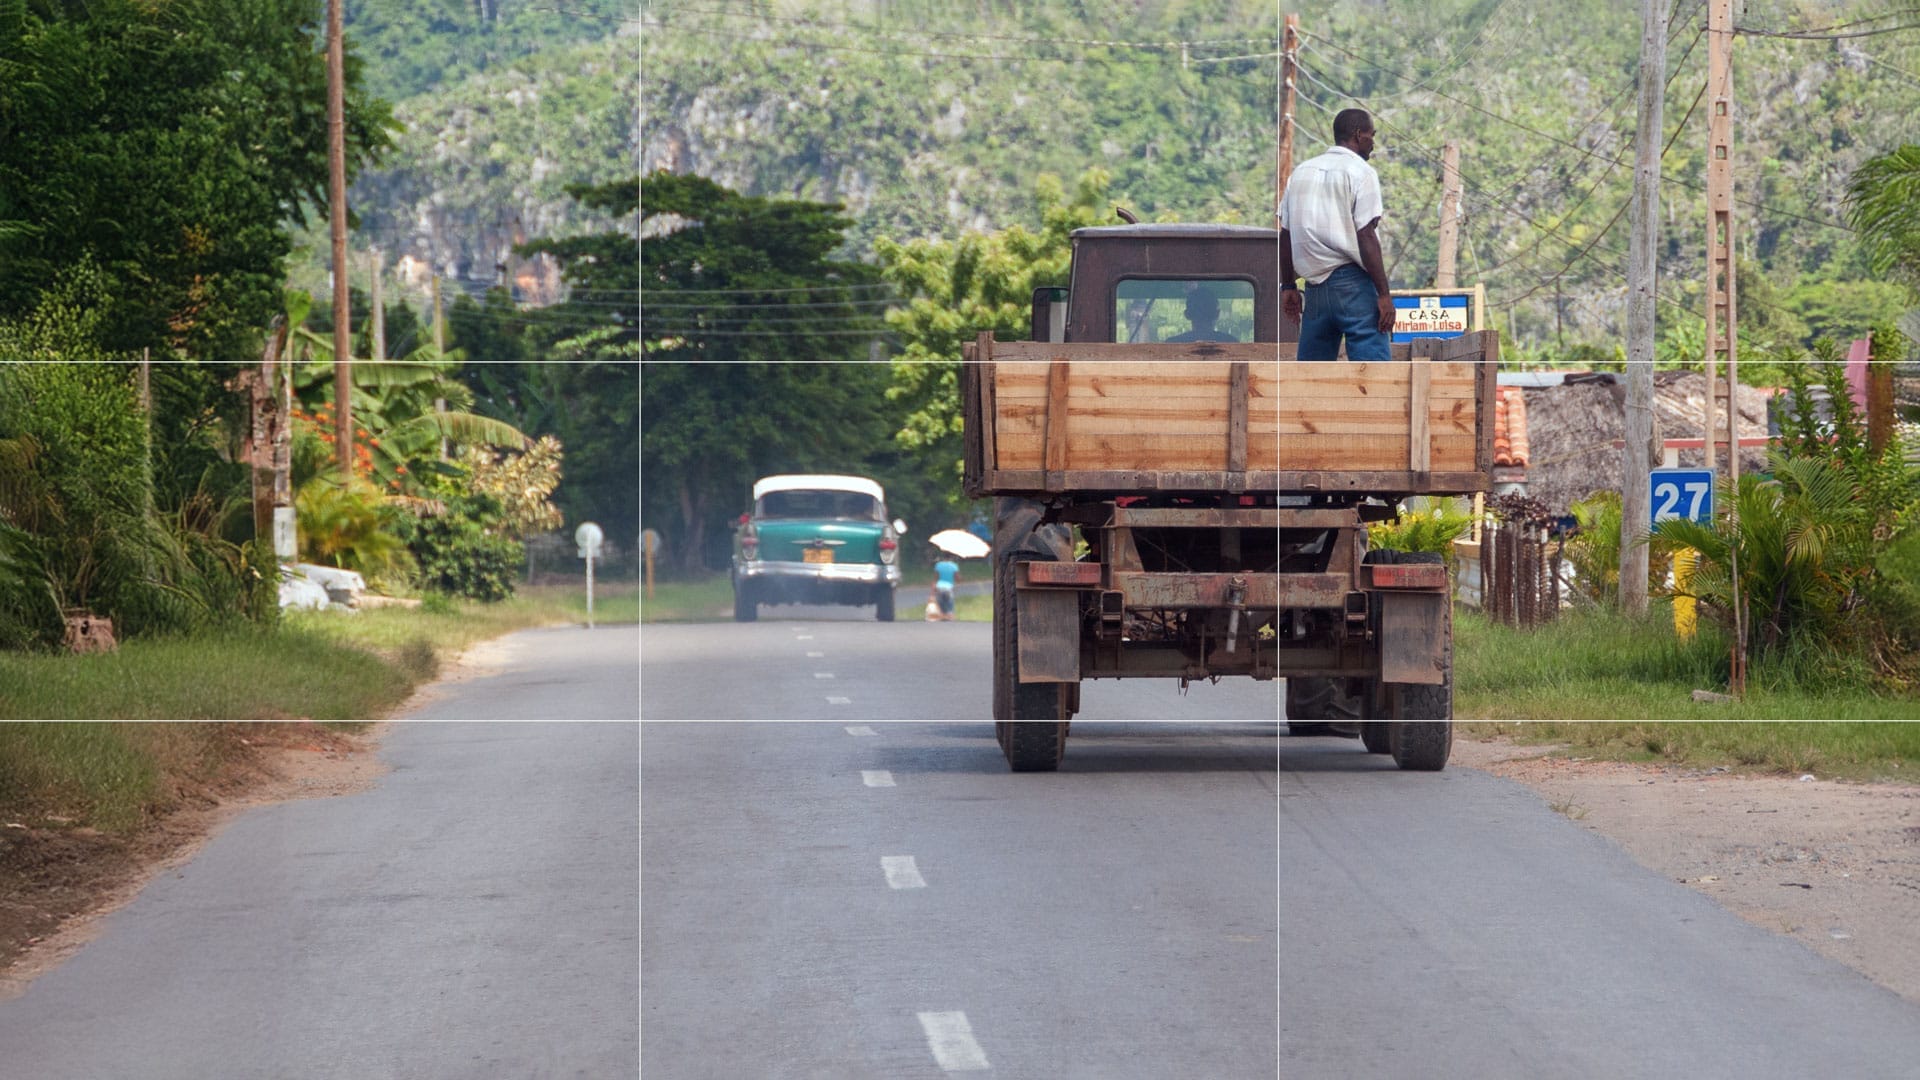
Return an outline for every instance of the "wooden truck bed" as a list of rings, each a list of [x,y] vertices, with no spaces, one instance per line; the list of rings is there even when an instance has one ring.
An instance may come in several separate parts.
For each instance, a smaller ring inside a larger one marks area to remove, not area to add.
[[[1394,346],[1394,362],[1296,362],[1293,344],[1116,344],[997,342],[987,333],[965,349],[961,388],[966,436],[965,485],[969,497],[1077,492],[1123,495],[1150,492],[1460,494],[1491,488],[1497,333],[1488,331]]]

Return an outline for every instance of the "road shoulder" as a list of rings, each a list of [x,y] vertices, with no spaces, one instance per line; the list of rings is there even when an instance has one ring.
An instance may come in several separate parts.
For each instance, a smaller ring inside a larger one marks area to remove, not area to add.
[[[104,918],[133,899],[152,879],[191,860],[212,837],[246,809],[293,800],[345,796],[369,789],[386,770],[375,754],[387,726],[379,723],[356,733],[302,723],[261,725],[246,740],[252,751],[215,781],[178,794],[183,806],[129,836],[116,836],[54,820],[35,822],[0,822],[0,1001],[20,996],[34,979],[58,966],[96,936]]]
[[[1846,782],[1804,777],[1741,774],[1719,767],[1707,769],[1580,759],[1556,749],[1463,739],[1456,741],[1452,763],[1517,781],[1535,791],[1550,809],[1617,844],[1643,866],[1690,887],[1758,926],[1790,937],[1920,1005],[1920,938],[1911,931],[1920,909],[1920,784]]]

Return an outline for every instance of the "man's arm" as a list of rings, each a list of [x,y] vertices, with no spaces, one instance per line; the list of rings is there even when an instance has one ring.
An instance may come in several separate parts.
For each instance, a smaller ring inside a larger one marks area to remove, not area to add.
[[[1297,323],[1301,320],[1303,308],[1303,298],[1296,286],[1297,278],[1292,259],[1290,230],[1283,227],[1279,233],[1279,241],[1281,280],[1281,304],[1283,315],[1291,322]]]
[[[1390,292],[1380,244],[1377,234],[1377,227],[1380,219],[1376,217],[1358,232],[1357,238],[1362,260],[1362,266],[1376,287],[1379,318],[1378,327],[1382,333],[1391,333],[1396,317],[1396,309]]]

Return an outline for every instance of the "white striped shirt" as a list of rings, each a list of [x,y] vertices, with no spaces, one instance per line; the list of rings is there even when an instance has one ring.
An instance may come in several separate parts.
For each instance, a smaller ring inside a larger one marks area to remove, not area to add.
[[[1318,284],[1342,265],[1362,266],[1357,232],[1384,214],[1378,172],[1354,151],[1338,145],[1294,168],[1280,207],[1280,224],[1290,235],[1294,270],[1312,284]]]

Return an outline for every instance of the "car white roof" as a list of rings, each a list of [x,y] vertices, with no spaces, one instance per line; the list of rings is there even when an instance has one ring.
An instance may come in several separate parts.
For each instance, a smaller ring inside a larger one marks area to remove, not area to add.
[[[828,490],[857,492],[870,495],[876,499],[884,502],[883,490],[877,482],[866,478],[843,475],[815,474],[791,474],[765,477],[754,483],[753,497],[756,501],[769,492],[789,490]]]

